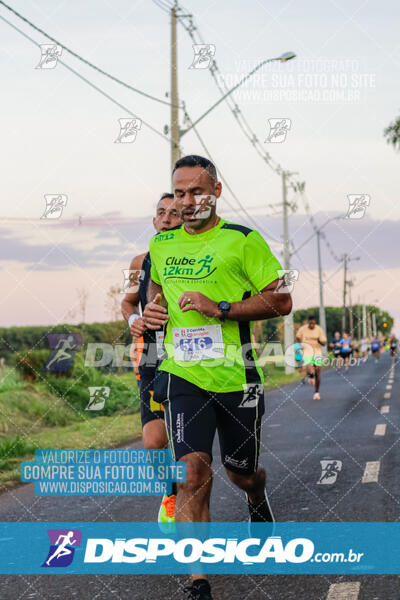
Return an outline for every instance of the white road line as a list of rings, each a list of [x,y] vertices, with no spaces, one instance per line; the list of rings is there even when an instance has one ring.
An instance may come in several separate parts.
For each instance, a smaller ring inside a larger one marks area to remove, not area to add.
[[[389,378],[388,382],[389,384],[393,384],[393,380],[394,382],[393,378]]]
[[[359,582],[348,582],[344,583],[331,584],[328,593],[326,600],[357,600],[359,595],[361,583]]]
[[[376,482],[378,481],[380,466],[380,461],[369,461],[371,462],[366,462],[366,464],[364,472],[362,479],[362,483],[367,483]]]
[[[385,392],[384,394],[384,398],[387,399],[391,397],[391,392]]]
[[[388,384],[387,386],[386,384],[386,389],[389,390],[393,389],[392,388],[392,385]]]
[[[375,429],[374,434],[376,436],[384,436],[386,432],[386,424],[377,424]]]
[[[381,414],[384,414],[389,413],[390,409],[390,406],[388,405],[383,405],[381,408]]]

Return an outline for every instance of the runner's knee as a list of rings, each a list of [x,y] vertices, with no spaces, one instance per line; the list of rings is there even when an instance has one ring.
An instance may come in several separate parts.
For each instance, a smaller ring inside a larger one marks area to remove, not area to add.
[[[211,483],[212,477],[212,473],[209,454],[204,453],[190,453],[180,459],[186,463],[186,481],[179,484],[179,488],[181,489],[194,491],[206,486]]]
[[[168,440],[164,420],[162,419],[154,419],[144,425],[142,434],[144,449],[160,449],[167,448],[168,444]]]

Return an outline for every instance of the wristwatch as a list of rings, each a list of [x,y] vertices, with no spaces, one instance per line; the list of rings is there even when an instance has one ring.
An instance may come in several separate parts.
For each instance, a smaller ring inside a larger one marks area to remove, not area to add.
[[[221,321],[223,322],[227,319],[229,311],[231,307],[231,305],[229,302],[225,301],[222,301],[218,303],[218,308],[221,312],[222,314],[220,318]]]

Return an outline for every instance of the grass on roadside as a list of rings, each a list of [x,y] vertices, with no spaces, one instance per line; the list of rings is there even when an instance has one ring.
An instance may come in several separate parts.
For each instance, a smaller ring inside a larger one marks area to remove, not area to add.
[[[22,461],[33,460],[34,449],[47,448],[110,448],[124,445],[141,435],[141,428],[140,413],[129,415],[115,415],[111,417],[101,417],[73,423],[64,427],[55,427],[44,429],[25,438],[18,436],[0,441],[0,488],[16,483],[20,480],[19,471],[19,466]]]
[[[136,379],[132,373],[124,375],[95,373],[84,373],[82,378],[52,376],[48,382],[43,380],[32,383],[21,380],[15,369],[6,369],[0,381],[0,486],[9,485],[19,481],[19,465],[21,461],[32,459],[36,448],[102,448],[113,447],[125,444],[141,435],[138,392]],[[89,400],[88,385],[109,385],[111,390],[111,400],[105,410],[101,412],[84,410]]]

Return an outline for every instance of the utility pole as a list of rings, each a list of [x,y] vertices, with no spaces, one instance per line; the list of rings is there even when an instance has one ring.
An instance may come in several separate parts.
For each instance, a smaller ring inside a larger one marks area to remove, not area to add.
[[[366,338],[367,336],[367,323],[366,306],[364,302],[362,309],[363,311],[363,337]]]
[[[179,125],[178,92],[177,69],[177,2],[175,1],[174,5],[171,9],[171,87],[170,91],[171,111],[170,127],[171,149],[171,173],[176,162],[180,157],[180,136]]]
[[[360,299],[358,296],[357,311],[357,339],[360,340],[361,338],[361,308]]]
[[[377,335],[376,318],[376,313],[374,312],[372,313],[372,317],[373,335],[375,336]]]
[[[291,313],[284,317],[284,339],[285,353],[288,351],[286,355],[285,368],[286,375],[294,372],[294,351],[293,347],[294,339],[294,335],[293,314]],[[290,270],[290,252],[289,243],[288,220],[287,184],[286,180],[288,173],[282,170],[283,219],[284,265],[285,272]]]
[[[354,337],[353,318],[353,308],[352,303],[351,288],[353,284],[353,283],[350,279],[347,283],[349,287],[349,318],[350,336],[353,340]]]
[[[318,263],[319,285],[319,297],[320,301],[319,314],[319,322],[321,327],[327,336],[326,325],[326,317],[324,304],[323,297],[323,289],[322,272],[321,253],[320,240],[321,232],[318,228],[316,232],[317,240],[317,247]],[[322,346],[322,353],[325,358],[327,355],[327,346]]]
[[[346,327],[346,303],[347,281],[347,265],[348,255],[346,254],[345,253],[343,258],[344,264],[344,274],[343,295],[342,317],[342,335],[344,331],[345,333]]]

